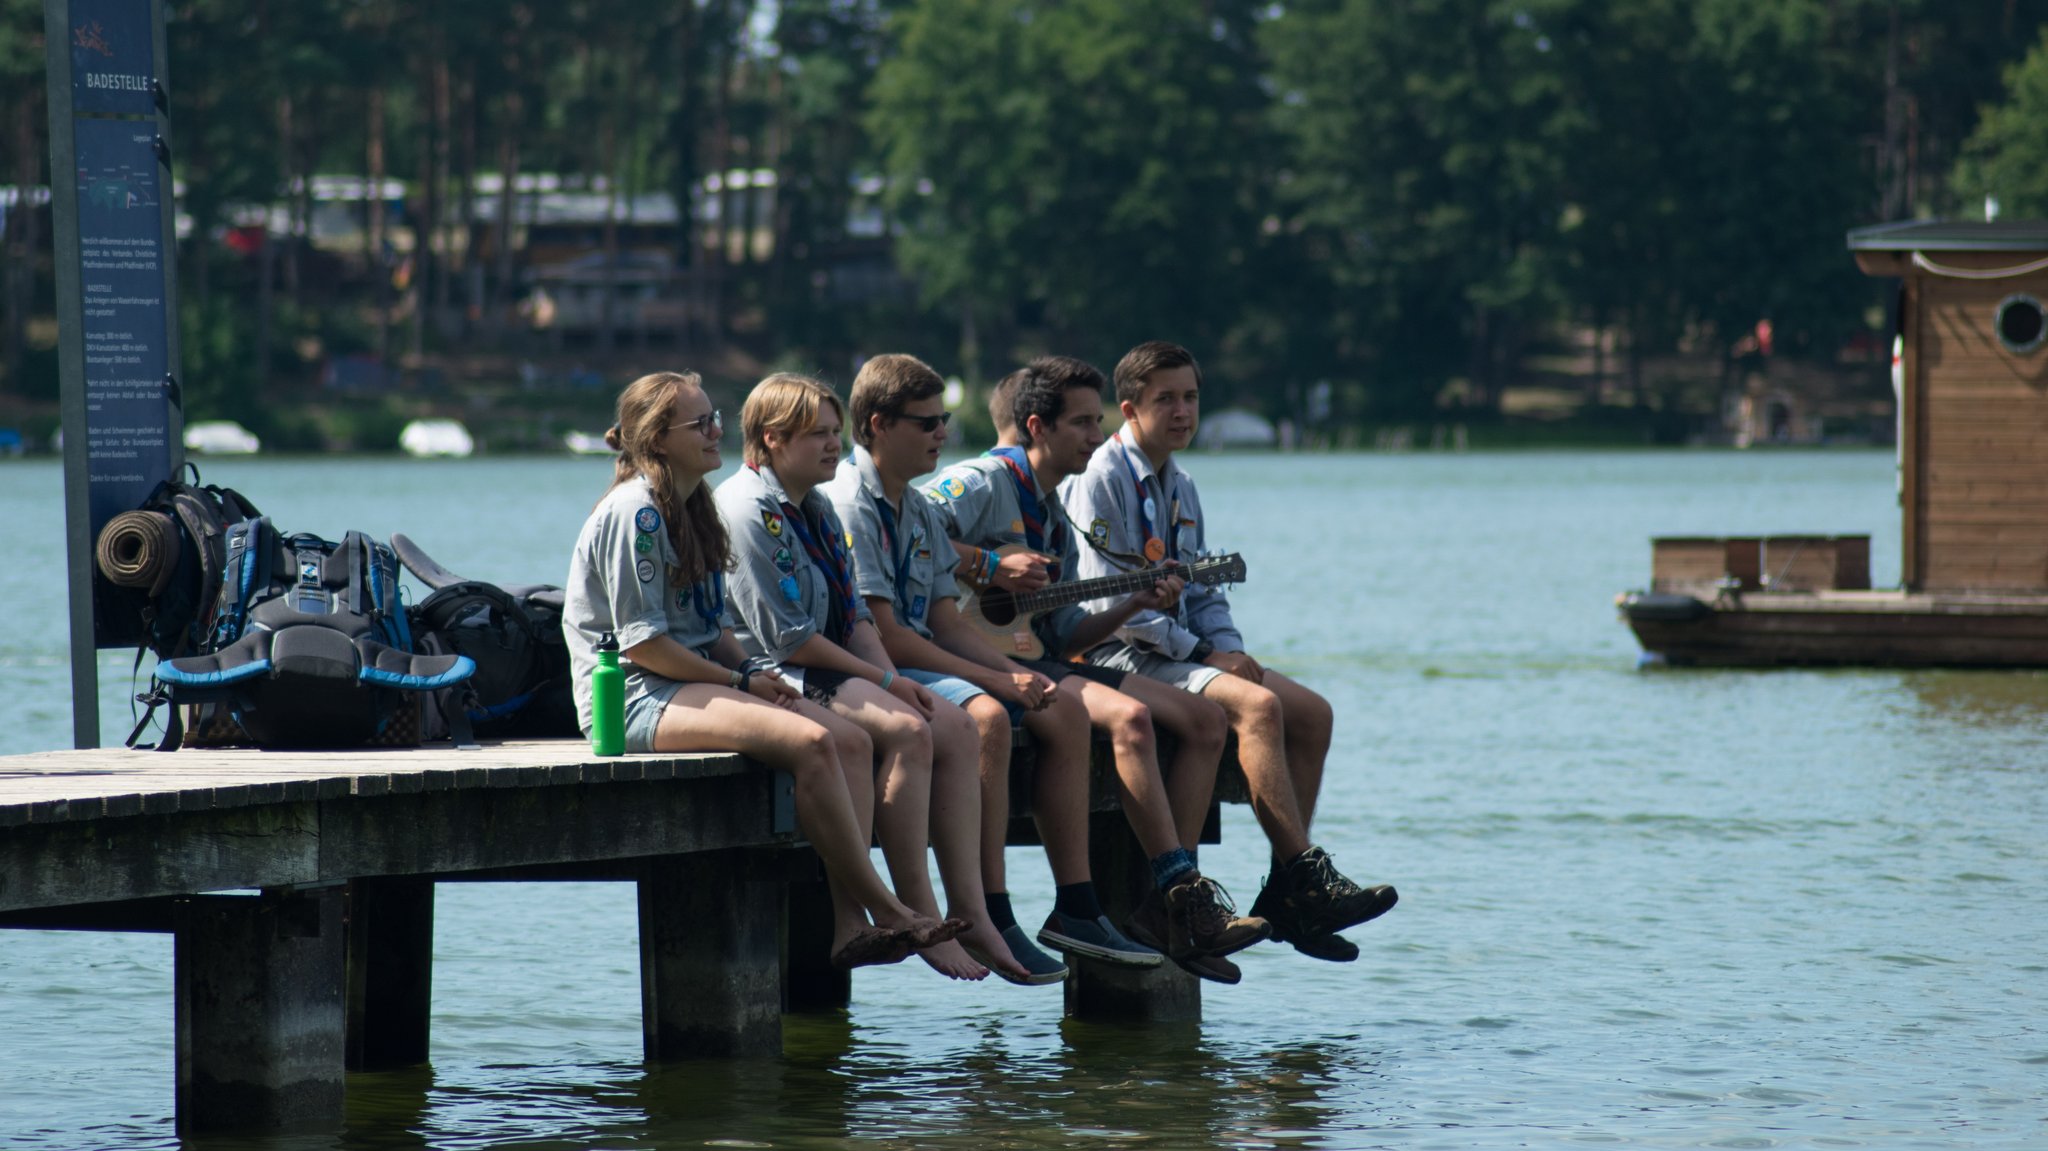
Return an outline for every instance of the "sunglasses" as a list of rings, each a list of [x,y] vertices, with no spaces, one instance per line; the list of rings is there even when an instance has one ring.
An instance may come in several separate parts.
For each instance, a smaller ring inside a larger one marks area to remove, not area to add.
[[[715,409],[706,414],[681,424],[683,428],[692,429],[709,438],[716,438],[722,435],[723,427],[721,413]]]
[[[914,416],[898,414],[893,418],[900,420],[907,420],[918,424],[924,433],[929,434],[949,424],[951,416],[951,412],[945,412],[935,416]]]

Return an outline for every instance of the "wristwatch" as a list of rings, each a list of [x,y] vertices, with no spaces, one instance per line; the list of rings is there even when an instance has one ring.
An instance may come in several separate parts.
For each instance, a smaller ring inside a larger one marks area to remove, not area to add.
[[[1206,638],[1199,640],[1190,651],[1187,662],[1200,663],[1205,661],[1215,650],[1213,642]]]

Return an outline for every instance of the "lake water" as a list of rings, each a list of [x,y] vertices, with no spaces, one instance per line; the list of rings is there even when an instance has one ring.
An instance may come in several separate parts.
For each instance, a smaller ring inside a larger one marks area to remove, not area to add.
[[[1888,454],[1758,452],[1195,458],[1216,543],[1246,553],[1251,573],[1232,601],[1260,656],[1329,694],[1340,723],[1316,835],[1354,877],[1398,884],[1400,908],[1353,934],[1365,953],[1355,965],[1323,965],[1269,945],[1243,954],[1244,985],[1208,989],[1200,1026],[1133,1029],[1063,1023],[1059,990],[947,983],[915,962],[858,975],[849,1014],[788,1020],[783,1059],[651,1067],[641,1064],[633,894],[627,885],[447,885],[438,898],[432,1068],[351,1078],[345,1133],[264,1145],[315,1148],[1434,1148],[1551,1146],[1952,1148],[2048,1146],[2048,678],[2032,673],[1642,670],[1611,597],[1647,581],[1652,534],[1870,533],[1877,583],[1896,583],[1898,526]],[[0,1147],[41,1149],[174,1147],[170,939],[160,936],[4,932],[0,948]],[[448,463],[360,460],[209,462],[206,479],[237,486],[290,529],[404,531],[458,570],[508,581],[559,580],[568,546],[608,475],[601,460],[498,459]],[[50,462],[0,464],[0,515],[17,561],[0,569],[0,698],[13,704],[0,752],[68,744],[59,472]],[[1226,808],[1224,844],[1204,850],[1204,865],[1248,903],[1260,880],[1264,850],[1244,808]],[[1013,848],[1013,887],[1025,919],[1050,905],[1042,855]],[[103,659],[105,739],[127,734],[128,654]]]

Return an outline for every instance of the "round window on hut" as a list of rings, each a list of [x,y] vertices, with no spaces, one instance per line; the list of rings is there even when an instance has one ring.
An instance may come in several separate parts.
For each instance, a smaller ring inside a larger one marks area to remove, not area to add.
[[[1996,325],[2000,342],[2010,351],[2016,354],[2027,354],[2039,349],[2048,335],[2048,322],[2044,322],[2043,306],[2039,300],[2028,294],[2014,294],[2001,301],[1996,312]]]

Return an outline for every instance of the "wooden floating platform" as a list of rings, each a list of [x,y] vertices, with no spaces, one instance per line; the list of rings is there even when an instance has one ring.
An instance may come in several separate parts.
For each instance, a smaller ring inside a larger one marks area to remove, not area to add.
[[[1627,593],[1616,602],[1646,653],[1676,666],[1852,665],[1865,666],[2013,668],[2048,667],[2048,595],[1935,593],[1838,590],[1722,596],[1712,600],[1671,592]]]
[[[67,750],[0,758],[0,927],[172,932],[174,936],[179,1130],[326,1130],[339,1126],[345,1070],[413,1065],[427,1060],[434,884],[444,880],[613,879],[638,883],[644,1049],[649,1059],[772,1055],[780,1051],[782,1012],[844,1008],[851,979],[827,965],[831,910],[815,856],[798,836],[790,778],[728,753],[595,758],[581,741],[498,742],[473,751],[436,748],[312,752]],[[1077,1018],[1199,1019],[1200,985],[1171,964],[1140,972],[1072,961],[1064,1009]],[[1117,807],[1106,745],[1096,746],[1090,860],[1105,908],[1120,917],[1149,889],[1148,864]],[[1031,751],[1020,747],[1011,771],[1012,843],[1036,842],[1029,817]],[[1244,803],[1243,775],[1226,761],[1217,796]],[[1213,805],[1205,843],[1219,834]]]

